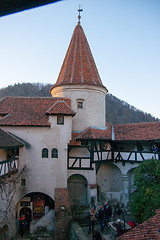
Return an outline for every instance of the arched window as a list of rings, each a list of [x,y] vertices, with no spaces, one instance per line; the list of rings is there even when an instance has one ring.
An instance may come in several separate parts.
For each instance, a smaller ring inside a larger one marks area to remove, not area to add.
[[[42,158],[48,158],[48,149],[47,148],[43,148],[42,151]]]
[[[51,157],[54,158],[58,158],[58,150],[55,148],[53,148],[51,152]]]

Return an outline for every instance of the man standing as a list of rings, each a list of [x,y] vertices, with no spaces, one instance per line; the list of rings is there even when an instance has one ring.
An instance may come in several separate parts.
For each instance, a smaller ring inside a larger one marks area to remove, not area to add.
[[[107,201],[105,205],[104,206],[104,227],[107,227],[108,229],[108,222],[109,222],[112,215],[112,210],[111,206],[108,201]]]
[[[100,208],[98,212],[98,217],[100,225],[101,232],[103,232],[103,226],[104,214],[104,210],[101,204],[100,207]]]
[[[94,208],[92,207],[90,211],[88,212],[89,220],[89,230],[88,235],[89,233],[90,235],[91,229],[93,233],[94,229],[95,222],[97,218],[97,214]]]

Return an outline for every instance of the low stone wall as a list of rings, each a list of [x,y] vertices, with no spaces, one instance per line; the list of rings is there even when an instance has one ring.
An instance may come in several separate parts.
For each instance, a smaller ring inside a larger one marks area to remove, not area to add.
[[[72,240],[88,240],[88,239],[84,233],[80,226],[77,222],[72,222],[70,226],[70,235],[69,239]]]

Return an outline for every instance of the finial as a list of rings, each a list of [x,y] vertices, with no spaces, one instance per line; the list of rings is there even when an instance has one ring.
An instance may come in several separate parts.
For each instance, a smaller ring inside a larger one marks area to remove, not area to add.
[[[82,12],[84,10],[80,8],[80,4],[79,7],[78,11],[79,13],[78,18],[78,22],[80,25],[80,21],[81,17],[80,12]]]

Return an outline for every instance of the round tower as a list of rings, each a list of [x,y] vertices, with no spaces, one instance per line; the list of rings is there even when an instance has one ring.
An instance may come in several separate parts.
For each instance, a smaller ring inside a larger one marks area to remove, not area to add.
[[[66,97],[71,99],[71,108],[77,113],[73,119],[73,131],[82,131],[88,127],[105,128],[105,98],[107,91],[106,87],[102,83],[94,60],[86,37],[82,28],[79,21],[73,33],[62,67],[56,83],[52,87],[50,92],[53,97]]]

